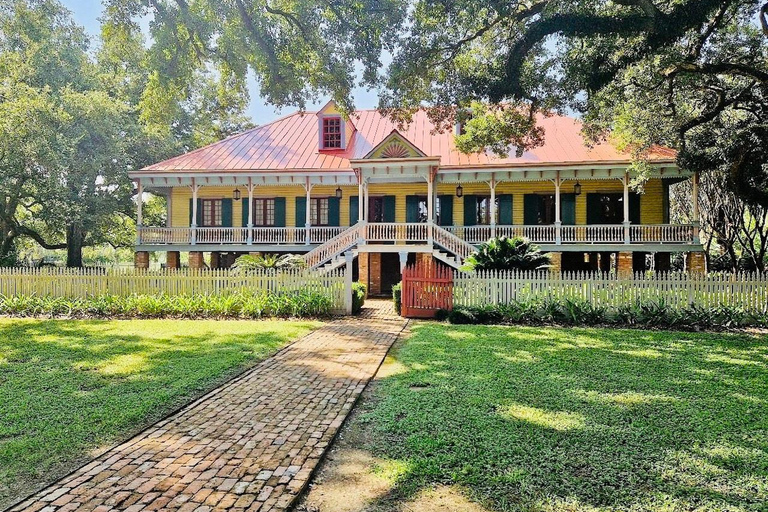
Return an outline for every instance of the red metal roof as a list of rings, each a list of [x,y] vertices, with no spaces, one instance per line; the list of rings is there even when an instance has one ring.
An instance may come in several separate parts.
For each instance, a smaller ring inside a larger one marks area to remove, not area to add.
[[[427,155],[440,157],[441,167],[463,167],[474,168],[492,165],[517,166],[533,166],[630,162],[630,155],[619,151],[609,143],[603,143],[590,148],[586,146],[580,133],[581,124],[578,120],[562,116],[540,117],[539,122],[545,132],[545,143],[518,158],[513,154],[506,158],[501,158],[491,153],[462,154],[455,148],[452,131],[432,133],[434,127],[423,110],[416,113],[412,123],[401,129],[391,120],[374,110],[364,110],[355,112],[352,121],[357,129],[347,149],[318,151],[318,123],[314,112],[298,112],[215,143],[147,167],[145,171],[264,171],[297,170],[351,170],[350,160],[362,158],[395,129]],[[674,161],[676,151],[666,148],[656,148],[650,158],[657,161]]]

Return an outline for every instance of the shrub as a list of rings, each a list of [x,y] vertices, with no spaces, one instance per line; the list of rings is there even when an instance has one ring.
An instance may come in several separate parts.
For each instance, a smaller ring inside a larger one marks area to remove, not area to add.
[[[134,295],[125,297],[109,295],[70,299],[58,297],[22,296],[0,296],[0,314],[25,317],[116,317],[139,318],[243,318],[254,319],[266,317],[315,317],[330,316],[334,303],[329,296],[316,292],[302,291],[295,293],[250,293],[240,292],[227,295]]]
[[[527,239],[520,237],[508,238],[504,236],[491,239],[480,246],[478,250],[467,258],[463,269],[469,271],[492,270],[535,270],[545,268],[550,262],[549,256],[540,252],[539,248]]]
[[[394,306],[395,311],[397,315],[401,315],[402,297],[402,282],[395,284],[392,288],[392,295]]]
[[[352,284],[352,314],[358,314],[361,310],[364,304],[367,292],[367,288],[366,285],[360,282],[356,282]]]
[[[521,300],[499,305],[486,305],[474,307],[457,307],[448,314],[448,320],[455,324],[494,324],[498,323],[530,325],[553,324],[580,326],[611,325],[618,326],[632,326],[650,328],[670,328],[691,330],[706,329],[731,329],[755,326],[765,327],[768,323],[768,313],[752,313],[740,307],[722,306],[706,308],[694,305],[678,308],[669,306],[663,298],[644,301],[634,301],[615,308],[610,308],[594,305],[588,301],[579,299],[546,297],[527,300]]]

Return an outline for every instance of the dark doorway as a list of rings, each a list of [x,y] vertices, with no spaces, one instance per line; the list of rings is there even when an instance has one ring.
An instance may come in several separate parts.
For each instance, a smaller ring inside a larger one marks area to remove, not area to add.
[[[399,255],[398,253],[381,253],[381,291],[382,295],[391,296],[392,286],[400,282],[401,278]]]

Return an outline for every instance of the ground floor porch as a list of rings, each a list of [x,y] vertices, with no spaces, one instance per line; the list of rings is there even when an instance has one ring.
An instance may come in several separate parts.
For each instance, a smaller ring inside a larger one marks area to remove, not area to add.
[[[551,260],[550,272],[558,274],[565,272],[599,272],[629,274],[634,272],[683,270],[689,272],[702,272],[706,271],[705,256],[700,247],[691,246],[682,251],[679,247],[659,246],[655,251],[645,250],[633,250],[620,245],[603,245],[590,247],[563,247],[549,253]],[[401,281],[403,268],[407,265],[422,262],[443,264],[436,256],[432,247],[425,245],[365,245],[358,247],[352,264],[353,279],[366,284],[370,296],[390,296],[392,287]],[[253,249],[249,251],[236,251],[220,249],[205,251],[194,250],[185,252],[172,250],[165,253],[165,268],[230,268],[239,256],[249,254],[254,256],[268,253]],[[150,252],[136,251],[136,268],[148,268]],[[269,251],[270,254],[288,254],[292,251]]]

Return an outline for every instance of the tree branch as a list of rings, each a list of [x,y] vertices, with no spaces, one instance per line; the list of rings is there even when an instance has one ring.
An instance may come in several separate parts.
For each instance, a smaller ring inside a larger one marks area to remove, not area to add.
[[[759,15],[760,20],[762,29],[765,36],[768,37],[768,2],[766,2],[761,8]]]
[[[28,236],[34,240],[42,247],[49,250],[63,249],[67,248],[67,243],[62,243],[56,244],[48,243],[40,234],[33,230],[25,226],[15,226],[15,232],[19,235],[24,236]]]

